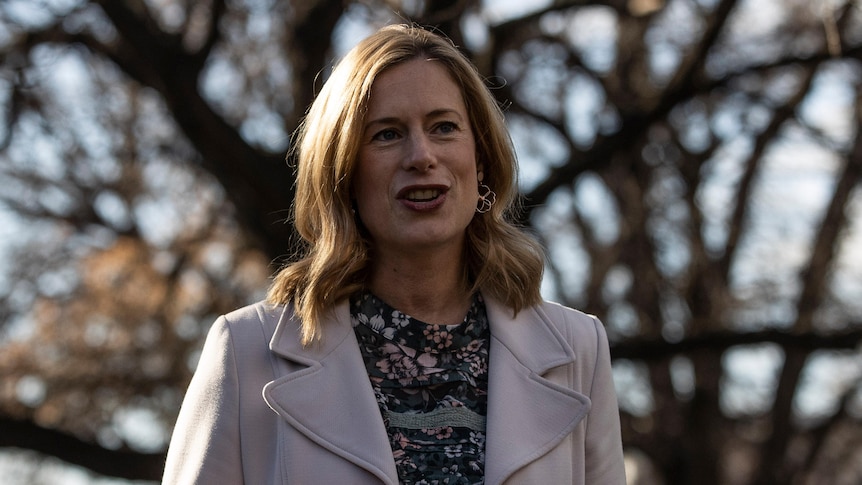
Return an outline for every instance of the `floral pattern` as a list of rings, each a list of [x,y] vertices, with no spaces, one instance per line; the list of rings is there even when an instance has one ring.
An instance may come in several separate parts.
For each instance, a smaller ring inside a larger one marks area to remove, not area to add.
[[[369,377],[389,435],[400,483],[409,485],[462,484],[480,484],[484,482],[485,421],[487,405],[487,381],[490,332],[483,298],[477,293],[463,322],[456,325],[440,325],[428,324],[404,314],[366,291],[351,297],[351,317]]]

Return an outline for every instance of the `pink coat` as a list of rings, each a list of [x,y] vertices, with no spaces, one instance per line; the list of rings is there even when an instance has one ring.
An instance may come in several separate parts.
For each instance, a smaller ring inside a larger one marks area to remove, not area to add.
[[[163,484],[398,484],[396,469],[386,432],[350,322],[347,302],[333,309],[321,343],[303,348],[298,341],[298,326],[289,307],[254,304],[219,318],[211,329],[179,415],[169,449]],[[623,485],[625,481],[618,409],[612,379],[608,345],[603,326],[596,318],[550,302],[513,314],[511,310],[490,298],[485,298],[492,336],[490,351],[485,470],[486,484],[600,484]]]

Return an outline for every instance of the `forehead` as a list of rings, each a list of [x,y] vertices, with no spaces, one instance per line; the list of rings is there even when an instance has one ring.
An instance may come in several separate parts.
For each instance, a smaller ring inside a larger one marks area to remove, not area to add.
[[[418,105],[439,104],[436,108],[458,109],[466,111],[461,88],[444,63],[431,59],[416,58],[390,67],[384,70],[377,76],[372,85],[368,107],[369,114],[384,109],[388,109],[418,107]]]

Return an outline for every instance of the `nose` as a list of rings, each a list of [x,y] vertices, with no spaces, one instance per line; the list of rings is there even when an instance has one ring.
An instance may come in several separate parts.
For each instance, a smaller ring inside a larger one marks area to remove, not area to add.
[[[436,159],[432,144],[425,133],[418,133],[409,137],[408,151],[404,159],[403,166],[404,170],[416,170],[420,172],[425,172],[436,166]]]

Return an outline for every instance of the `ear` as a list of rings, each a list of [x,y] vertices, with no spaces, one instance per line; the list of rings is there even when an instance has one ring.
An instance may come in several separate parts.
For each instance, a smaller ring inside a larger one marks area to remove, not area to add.
[[[481,162],[477,164],[477,178],[479,183],[482,183],[484,179],[484,166]]]

